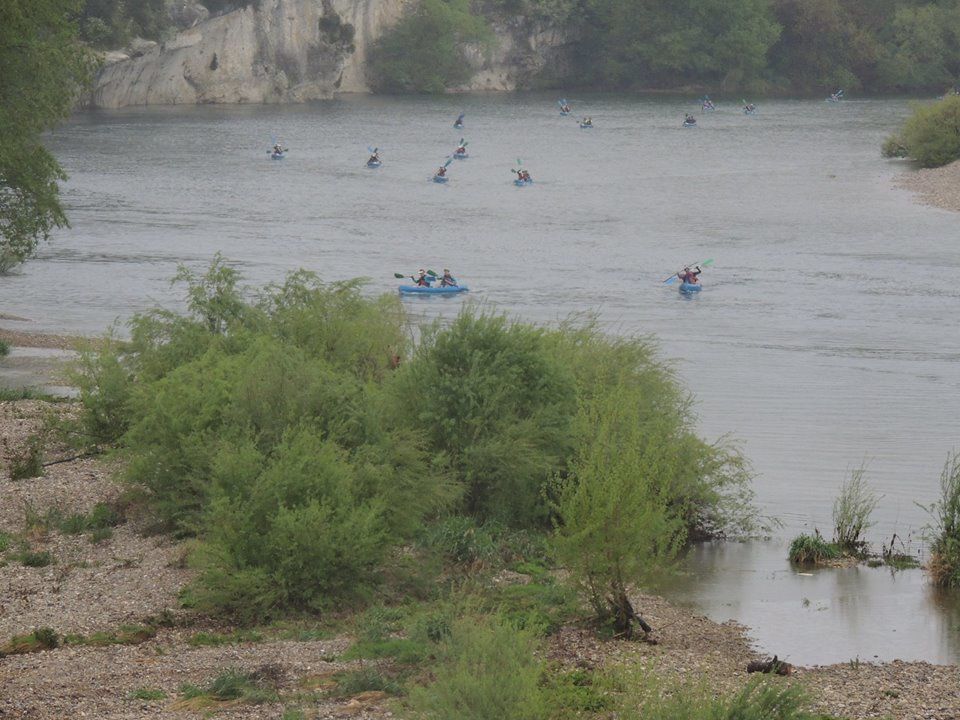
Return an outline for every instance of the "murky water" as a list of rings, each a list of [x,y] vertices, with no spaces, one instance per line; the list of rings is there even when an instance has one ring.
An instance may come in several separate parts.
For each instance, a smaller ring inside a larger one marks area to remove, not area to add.
[[[330,279],[369,275],[373,291],[394,289],[393,272],[447,266],[474,289],[472,297],[527,319],[548,323],[582,310],[596,312],[614,333],[655,333],[699,402],[700,427],[709,438],[731,432],[754,463],[758,504],[763,513],[783,520],[782,538],[817,527],[829,534],[831,502],[848,469],[867,461],[869,482],[883,496],[871,537],[915,539],[927,516],[915,505],[936,499],[938,474],[948,451],[960,445],[960,291],[955,283],[960,257],[957,215],[917,205],[891,182],[902,166],[879,158],[879,142],[909,112],[907,100],[763,102],[750,118],[723,104],[694,130],[680,129],[682,114],[698,108],[685,99],[573,98],[575,112],[592,115],[596,128],[582,132],[573,118],[560,118],[553,97],[527,95],[428,99],[348,99],[297,107],[220,107],[137,109],[77,116],[53,136],[51,145],[72,176],[64,192],[73,224],[18,275],[0,281],[0,308],[35,320],[34,329],[92,333],[155,302],[175,307],[179,295],[167,283],[179,261],[200,267],[218,250],[239,264],[251,283],[261,284],[303,265]],[[891,575],[883,570],[820,571],[809,577],[788,570],[783,545],[737,545],[697,551],[693,579],[672,590],[720,620],[731,616],[750,626],[760,645],[798,662],[905,657],[946,661],[959,659],[956,602],[931,594],[918,570]],[[682,264],[713,257],[701,295],[688,300],[660,282]],[[447,187],[426,181],[463,135],[472,157],[452,165]],[[410,308],[427,315],[454,313],[464,298],[410,300]],[[265,154],[274,135],[292,148],[286,160],[272,163]],[[510,183],[519,157],[536,182],[521,190]],[[368,144],[381,147],[385,166],[375,172],[364,168]],[[908,613],[921,619],[923,633],[900,630]],[[465,110],[466,129],[454,131],[451,121]]]

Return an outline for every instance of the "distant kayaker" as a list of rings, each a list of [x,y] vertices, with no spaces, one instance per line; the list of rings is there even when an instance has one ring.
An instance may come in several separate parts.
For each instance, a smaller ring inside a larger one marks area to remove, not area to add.
[[[685,266],[685,268],[677,274],[679,279],[684,283],[693,284],[698,284],[698,276],[702,271],[700,267],[696,266],[695,270]]]
[[[446,175],[446,167],[441,165],[436,173],[436,176],[441,177],[445,177]]]
[[[582,125],[587,126],[592,126],[592,118],[590,117],[584,117],[582,121],[581,122]]]
[[[572,112],[571,111],[570,105],[565,103],[561,105],[561,112],[568,113]]]
[[[747,112],[753,112],[757,109],[756,108],[755,104],[751,103],[749,103],[744,106],[744,110]]]
[[[462,128],[463,126],[463,121],[465,114],[461,113],[458,117],[454,124],[455,129],[456,128]]]
[[[416,276],[411,276],[417,286],[424,287],[431,287],[432,278],[428,275],[424,269],[420,269]]]
[[[441,287],[454,287],[458,286],[458,285],[454,277],[450,274],[450,270],[444,267],[443,274],[441,281]]]
[[[375,164],[380,162],[380,160],[378,152],[378,148],[375,148],[372,153],[368,161],[368,164]]]
[[[273,153],[279,155],[279,154],[283,154],[285,152],[285,148],[283,148],[282,144],[278,143],[276,143],[273,148]]]
[[[689,125],[694,125],[696,124],[696,120],[694,116],[688,113],[685,116],[684,124]]]
[[[466,148],[465,144],[461,141],[461,142],[457,147],[455,151],[455,154],[460,155],[465,155],[466,153]]]

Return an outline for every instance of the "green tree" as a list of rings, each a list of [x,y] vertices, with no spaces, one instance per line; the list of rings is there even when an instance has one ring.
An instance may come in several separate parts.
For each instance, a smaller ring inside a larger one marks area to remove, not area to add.
[[[54,228],[67,225],[67,218],[60,203],[58,182],[66,178],[56,159],[40,144],[41,133],[52,128],[69,114],[79,92],[88,81],[93,66],[90,54],[78,43],[76,24],[67,18],[78,11],[78,0],[4,0],[0,5],[0,272],[6,272],[32,255],[40,239],[47,239]]]
[[[389,93],[406,92],[441,93],[447,88],[468,81],[472,72],[462,53],[464,43],[490,42],[492,34],[485,20],[471,12],[468,0],[422,0],[374,45],[368,64],[368,77],[376,90]]]
[[[916,160],[925,167],[938,167],[960,159],[960,96],[953,95],[931,105],[917,105],[913,114],[905,123],[900,133],[890,138],[885,142],[883,150],[886,156],[908,156]]]

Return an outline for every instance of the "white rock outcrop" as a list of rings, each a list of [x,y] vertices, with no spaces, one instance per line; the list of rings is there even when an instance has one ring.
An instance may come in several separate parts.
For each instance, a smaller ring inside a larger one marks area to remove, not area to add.
[[[199,22],[166,42],[146,49],[136,57],[110,57],[117,61],[106,65],[99,74],[88,102],[89,106],[112,108],[134,105],[222,103],[265,103],[298,102],[331,97],[335,92],[366,92],[363,68],[369,45],[402,15],[404,0],[261,0],[254,5]],[[320,22],[326,17],[326,31]]]

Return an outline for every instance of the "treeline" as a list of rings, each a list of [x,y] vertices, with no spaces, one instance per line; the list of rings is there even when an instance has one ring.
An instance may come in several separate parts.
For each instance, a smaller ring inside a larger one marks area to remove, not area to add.
[[[721,533],[749,522],[747,476],[741,456],[726,446],[706,443],[695,435],[689,399],[647,341],[607,338],[589,324],[546,329],[467,309],[449,324],[424,327],[415,347],[397,297],[366,298],[355,281],[325,285],[304,271],[246,301],[239,290],[237,273],[218,259],[203,277],[180,272],[188,287],[189,315],[157,310],[135,318],[129,343],[112,342],[86,357],[78,381],[84,408],[82,433],[89,444],[120,448],[127,479],[159,529],[196,538],[192,560],[200,574],[188,597],[198,607],[251,622],[294,612],[322,612],[337,604],[367,599],[385,581],[399,587],[431,571],[430,552],[416,549],[438,544],[456,558],[482,538],[522,537],[524,546],[547,544],[602,617],[621,627],[631,624],[626,588],[670,562],[688,538]]]
[[[81,39],[97,48],[106,49],[123,47],[136,37],[157,41],[162,40],[165,34],[174,30],[178,22],[187,27],[193,20],[207,17],[207,12],[215,14],[254,4],[260,0],[204,0],[197,9],[192,4],[173,0],[80,0],[77,17]]]
[[[572,48],[568,70],[560,72],[551,64],[549,84],[617,89],[668,89],[692,87],[716,90],[750,89],[754,91],[820,93],[841,88],[860,92],[941,91],[960,78],[960,0],[671,0],[491,0],[483,14],[542,18],[566,32]],[[425,0],[413,7],[394,31],[384,37],[370,67],[373,84],[386,91],[432,91],[462,83],[463,63],[436,63],[432,51],[452,42],[462,51],[465,43],[477,41],[476,18],[481,15],[476,4],[466,8],[465,0]],[[420,43],[430,30],[443,31],[430,42]]]

